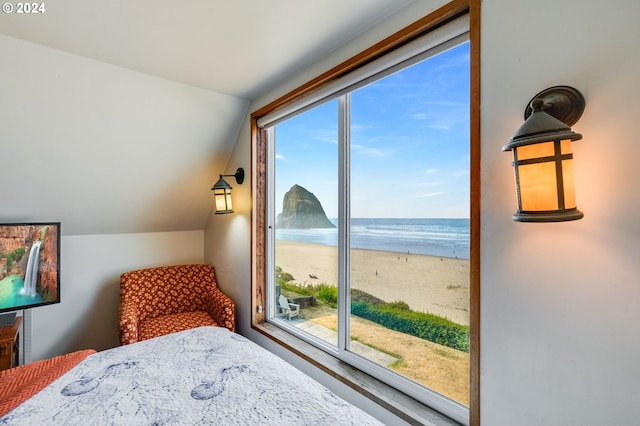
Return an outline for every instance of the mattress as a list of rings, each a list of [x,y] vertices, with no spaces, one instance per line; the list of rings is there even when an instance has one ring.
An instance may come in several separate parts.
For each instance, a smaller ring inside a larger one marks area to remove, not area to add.
[[[60,425],[352,425],[380,425],[376,419],[341,398],[283,360],[247,339],[224,328],[214,327],[201,327],[107,350],[91,355],[29,399],[0,419],[0,424],[15,425],[55,424]]]

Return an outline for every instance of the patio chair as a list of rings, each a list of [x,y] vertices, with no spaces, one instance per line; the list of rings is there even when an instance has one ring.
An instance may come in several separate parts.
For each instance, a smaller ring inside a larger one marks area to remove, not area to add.
[[[294,317],[299,316],[300,308],[300,304],[289,303],[285,296],[281,295],[279,297],[279,305],[283,316],[287,316],[289,320]]]

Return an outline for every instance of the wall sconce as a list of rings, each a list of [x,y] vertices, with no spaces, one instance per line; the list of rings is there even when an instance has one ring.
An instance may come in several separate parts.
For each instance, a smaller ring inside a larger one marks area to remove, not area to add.
[[[235,174],[225,174],[227,175],[220,174],[219,179],[212,188],[214,192],[214,198],[215,214],[222,214],[233,213],[231,193],[232,188],[223,178],[223,176],[234,176],[237,184],[242,184],[244,180],[244,171],[242,168],[238,168]]]
[[[502,150],[507,151],[513,150],[518,206],[518,210],[513,216],[513,220],[523,222],[555,222],[577,220],[583,218],[583,213],[577,209],[574,190],[573,171],[573,156],[570,142],[582,139],[582,135],[571,131],[570,126],[576,123],[584,111],[585,99],[579,91],[569,86],[555,86],[538,93],[530,102],[525,111],[525,121]]]

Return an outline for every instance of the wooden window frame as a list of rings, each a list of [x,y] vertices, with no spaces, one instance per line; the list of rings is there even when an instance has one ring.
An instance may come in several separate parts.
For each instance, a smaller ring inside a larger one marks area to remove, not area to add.
[[[267,156],[266,131],[257,125],[259,119],[325,86],[335,80],[381,57],[463,14],[469,14],[470,70],[470,276],[470,356],[469,425],[476,426],[480,424],[480,198],[480,20],[481,0],[454,0],[299,87],[252,113],[250,118],[252,151],[255,181],[252,239],[252,259],[253,265],[251,289],[252,311],[252,328],[398,416],[410,423],[445,420],[440,414],[396,390],[388,385],[360,371],[286,332],[265,322],[266,260],[266,237],[264,231],[266,223],[266,172]]]

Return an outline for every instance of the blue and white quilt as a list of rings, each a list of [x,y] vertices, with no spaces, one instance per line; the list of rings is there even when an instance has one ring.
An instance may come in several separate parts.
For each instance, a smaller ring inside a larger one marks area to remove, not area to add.
[[[361,410],[339,398],[330,391],[278,357],[245,338],[224,328],[214,327],[202,327],[96,353],[90,356],[30,399],[0,419],[0,424],[17,425],[260,425],[381,425],[378,421]]]

